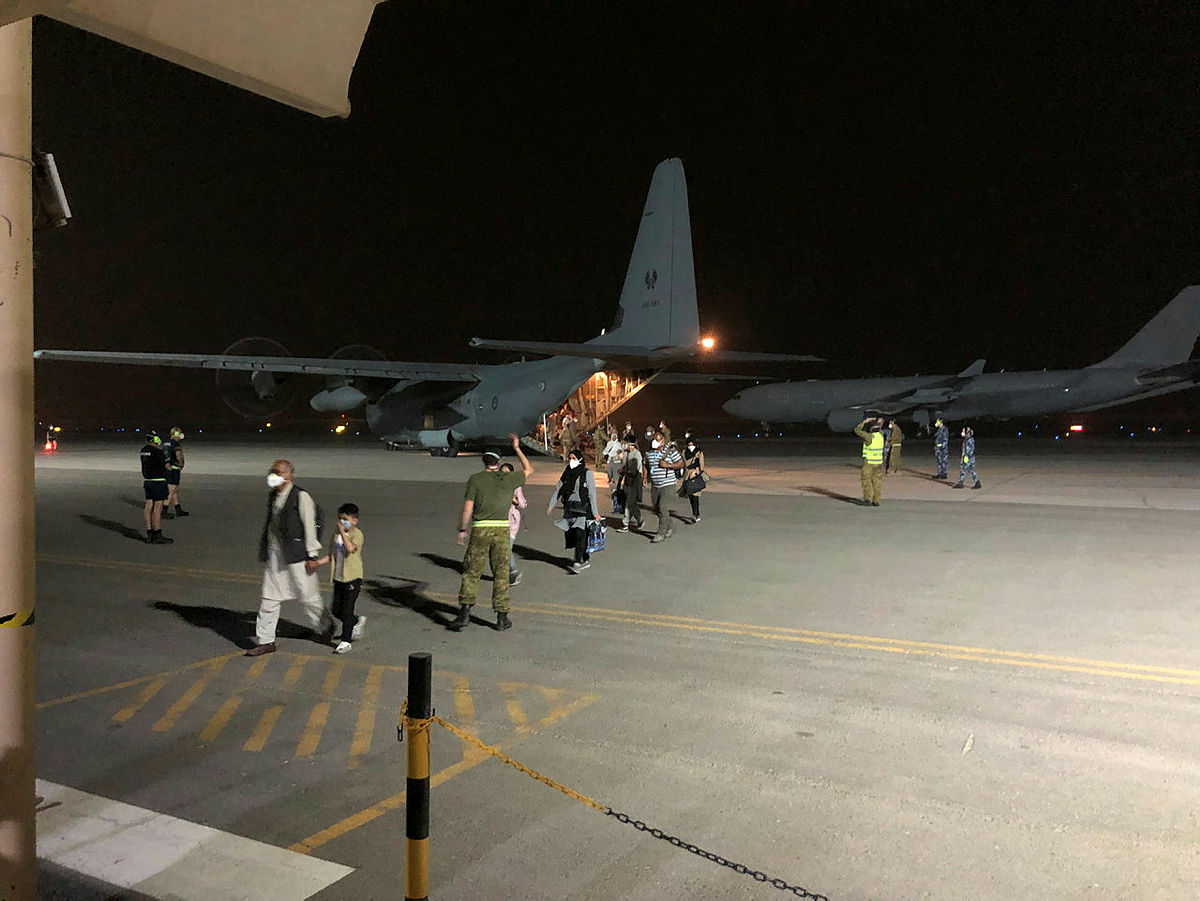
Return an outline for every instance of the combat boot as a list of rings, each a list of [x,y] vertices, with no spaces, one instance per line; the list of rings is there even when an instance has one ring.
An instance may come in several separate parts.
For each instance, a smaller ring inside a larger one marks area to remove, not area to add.
[[[174,539],[165,537],[160,530],[155,530],[152,535],[150,542],[152,544],[169,544],[174,543]]]
[[[162,514],[162,518],[168,520],[175,519],[175,514],[168,508],[163,508]]]
[[[467,605],[460,605],[457,618],[449,624],[448,628],[453,631],[461,631],[467,627],[470,623],[470,613],[471,607]]]
[[[504,631],[511,628],[512,624],[510,620],[507,612],[497,612],[497,620],[495,628],[498,631]]]
[[[973,485],[973,489],[981,489],[982,487],[982,483],[978,481]]]
[[[963,489],[964,485],[962,481],[960,481],[952,486],[955,489]]]

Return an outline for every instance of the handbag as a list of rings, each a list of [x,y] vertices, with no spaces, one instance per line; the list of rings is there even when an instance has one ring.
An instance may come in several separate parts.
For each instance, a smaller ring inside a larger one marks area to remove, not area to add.
[[[697,494],[705,489],[705,483],[702,476],[693,476],[684,481],[683,488],[687,494],[692,495]]]
[[[587,553],[592,554],[606,549],[606,537],[607,527],[602,523],[593,521],[588,524],[587,531]]]
[[[700,471],[700,477],[706,485],[710,480],[710,476],[705,469]]]

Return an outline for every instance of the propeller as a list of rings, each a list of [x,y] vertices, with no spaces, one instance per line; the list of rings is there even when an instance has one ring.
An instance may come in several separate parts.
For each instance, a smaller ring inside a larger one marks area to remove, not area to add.
[[[216,375],[218,390],[223,401],[238,414],[251,418],[261,418],[275,415],[288,406],[295,396],[295,383],[290,374],[257,370],[252,372],[221,370]],[[258,357],[291,356],[286,348],[278,342],[265,337],[250,337],[237,340],[226,349],[223,354]]]

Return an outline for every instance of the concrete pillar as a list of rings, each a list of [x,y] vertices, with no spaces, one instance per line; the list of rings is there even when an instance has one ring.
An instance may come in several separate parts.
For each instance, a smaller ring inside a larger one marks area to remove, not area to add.
[[[0,27],[0,163],[0,510],[11,525],[0,545],[0,897],[17,901],[32,901],[35,892],[36,866],[34,811],[34,629],[32,623],[34,600],[33,347],[31,163],[31,19],[27,19]]]

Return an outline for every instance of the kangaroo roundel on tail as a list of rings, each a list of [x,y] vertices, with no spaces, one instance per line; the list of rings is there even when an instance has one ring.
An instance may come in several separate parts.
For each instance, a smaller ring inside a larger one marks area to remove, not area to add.
[[[694,346],[699,339],[697,300],[686,180],[681,160],[673,158],[661,162],[654,171],[620,298],[617,316],[611,331],[611,343],[633,343],[650,348]]]

